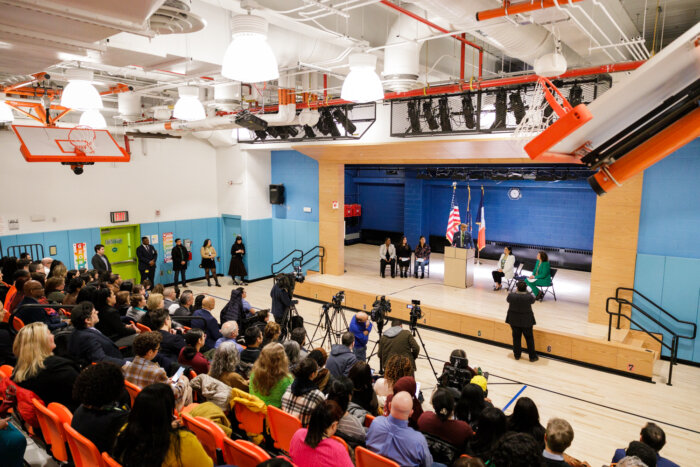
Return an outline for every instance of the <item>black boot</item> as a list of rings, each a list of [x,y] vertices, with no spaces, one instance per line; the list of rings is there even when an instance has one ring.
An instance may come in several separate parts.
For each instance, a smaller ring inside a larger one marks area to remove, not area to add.
[[[418,278],[418,273],[417,270],[414,274],[414,278]]]
[[[420,279],[424,279],[424,273],[421,273]]]

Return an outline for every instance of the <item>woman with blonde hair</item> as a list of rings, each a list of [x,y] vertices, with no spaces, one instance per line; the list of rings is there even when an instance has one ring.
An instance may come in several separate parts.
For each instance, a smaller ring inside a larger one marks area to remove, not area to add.
[[[243,376],[236,372],[237,367],[240,361],[239,354],[235,342],[224,342],[215,350],[208,375],[221,381],[231,387],[247,392],[249,391],[249,382]]]
[[[67,275],[67,269],[65,265],[60,261],[52,261],[48,278],[57,277],[65,279]]]
[[[281,327],[278,323],[274,322],[267,322],[263,331],[263,338],[262,347],[263,347],[270,343],[278,342],[281,334]]]
[[[146,305],[146,309],[149,311],[154,311],[163,308],[164,304],[164,298],[162,294],[158,293],[151,293],[148,297]]]
[[[53,355],[55,347],[54,338],[45,324],[41,322],[35,322],[23,327],[16,336],[13,346],[13,351],[17,358],[11,380],[23,388],[32,391],[48,405],[51,401],[63,404],[72,411],[80,404],[72,399],[72,389],[79,372],[78,366],[71,360]]]
[[[277,408],[281,407],[281,399],[288,386],[293,382],[293,378],[288,372],[288,359],[281,343],[271,343],[264,347],[254,365],[250,375],[249,392],[264,401],[266,405],[271,405]]]

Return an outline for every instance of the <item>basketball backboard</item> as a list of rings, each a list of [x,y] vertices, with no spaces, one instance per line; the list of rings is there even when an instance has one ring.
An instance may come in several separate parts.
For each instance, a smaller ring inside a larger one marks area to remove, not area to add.
[[[125,149],[119,146],[108,130],[94,130],[94,139],[91,146],[94,151],[76,151],[75,145],[71,143],[69,135],[72,129],[70,128],[12,125],[13,130],[21,143],[20,150],[27,162],[57,162],[75,164],[94,162],[129,162],[130,156]]]

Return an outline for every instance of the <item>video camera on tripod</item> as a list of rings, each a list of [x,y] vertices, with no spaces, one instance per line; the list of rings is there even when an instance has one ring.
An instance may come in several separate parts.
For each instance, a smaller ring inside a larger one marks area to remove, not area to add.
[[[376,296],[370,312],[370,319],[377,324],[377,332],[381,335],[384,326],[388,320],[387,316],[391,311],[391,304],[389,300],[388,301],[384,295],[380,297]]]
[[[342,307],[342,303],[345,299],[345,291],[339,291],[338,293],[333,296],[331,302],[333,307],[338,308]]]
[[[420,300],[412,300],[411,305],[406,305],[410,310],[410,327],[411,331],[415,331],[417,325],[417,321],[423,317],[422,311],[420,307]]]

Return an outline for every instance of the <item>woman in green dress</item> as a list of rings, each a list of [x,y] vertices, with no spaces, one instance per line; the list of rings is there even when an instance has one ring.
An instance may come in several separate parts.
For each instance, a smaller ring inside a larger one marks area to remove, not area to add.
[[[544,293],[539,290],[537,286],[548,286],[552,285],[551,276],[550,264],[548,260],[548,255],[543,251],[539,251],[538,254],[536,263],[532,275],[525,279],[526,283],[536,297],[536,299],[541,301],[544,297]]]

